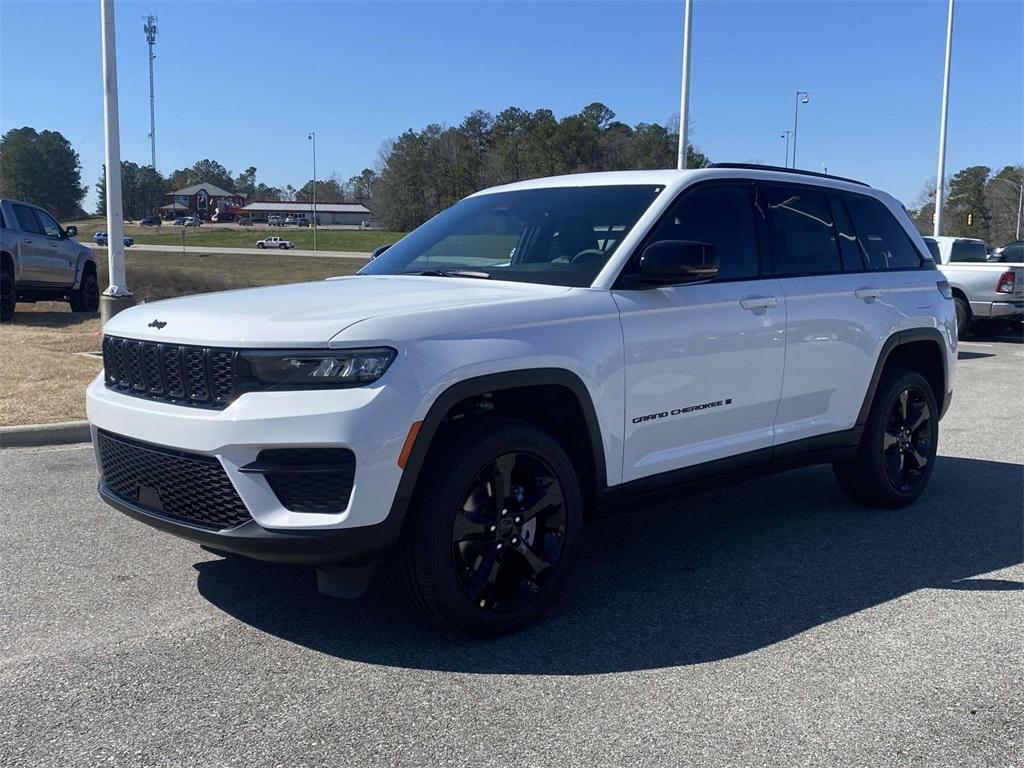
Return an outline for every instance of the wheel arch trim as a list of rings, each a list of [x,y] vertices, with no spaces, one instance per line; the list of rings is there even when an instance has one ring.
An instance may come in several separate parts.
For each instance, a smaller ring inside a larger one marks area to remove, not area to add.
[[[944,385],[942,389],[946,391],[949,380],[948,353],[946,341],[942,333],[937,328],[915,328],[895,332],[886,339],[879,354],[855,425],[862,428],[866,423],[884,370],[894,351],[901,346],[923,341],[934,343],[937,347],[942,361],[941,369]],[[945,414],[950,402],[949,391],[935,392],[936,399],[940,406],[940,418]]]
[[[606,458],[600,425],[590,392],[578,375],[564,368],[533,368],[494,373],[471,378],[452,384],[435,398],[423,419],[397,488],[390,515],[404,517],[425,463],[430,448],[445,416],[458,403],[473,396],[505,390],[546,386],[556,386],[566,388],[577,401],[586,426],[593,459],[597,487],[604,487],[607,481]]]

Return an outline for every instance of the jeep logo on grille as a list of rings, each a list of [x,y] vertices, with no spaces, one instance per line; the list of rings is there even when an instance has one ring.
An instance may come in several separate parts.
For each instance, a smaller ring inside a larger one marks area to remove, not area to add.
[[[157,329],[161,329],[166,326],[167,323],[164,321],[159,321],[158,319],[154,319],[151,323],[148,324],[148,327],[156,328]]]

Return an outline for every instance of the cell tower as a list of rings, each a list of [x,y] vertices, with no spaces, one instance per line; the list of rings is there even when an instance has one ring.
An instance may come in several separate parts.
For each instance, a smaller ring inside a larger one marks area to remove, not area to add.
[[[154,49],[157,32],[156,17],[151,15],[146,18],[144,27],[149,51],[149,80],[150,114],[151,129],[149,135],[151,142],[151,165],[155,171],[156,165],[155,115],[154,68],[155,53]]]

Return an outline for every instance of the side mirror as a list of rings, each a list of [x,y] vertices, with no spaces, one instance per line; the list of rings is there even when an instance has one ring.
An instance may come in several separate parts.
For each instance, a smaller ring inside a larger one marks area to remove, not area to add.
[[[672,285],[711,280],[718,274],[718,264],[714,245],[700,242],[673,240],[666,240],[653,243],[646,247],[641,254],[637,271],[632,277],[632,282],[644,285]]]
[[[372,252],[370,258],[371,261],[377,258],[382,254],[388,249],[390,248],[392,244],[386,244],[376,247]]]
[[[78,235],[78,230],[76,226],[72,225],[64,228],[65,236],[68,238],[72,238]]]

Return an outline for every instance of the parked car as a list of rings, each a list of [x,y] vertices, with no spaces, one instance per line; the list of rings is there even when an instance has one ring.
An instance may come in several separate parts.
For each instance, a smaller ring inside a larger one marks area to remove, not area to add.
[[[297,217],[295,223],[298,227],[310,227],[310,219],[303,217]]]
[[[242,216],[237,220],[238,226],[252,226],[253,222],[251,218],[247,216]]]
[[[17,302],[68,301],[73,312],[97,312],[99,305],[99,291],[95,258],[92,251],[75,240],[77,228],[73,226],[64,228],[44,209],[26,202],[0,197],[0,321],[7,322],[13,319]]]
[[[155,226],[159,227],[162,222],[161,218],[157,215],[152,215],[144,218],[139,221],[140,226]]]
[[[378,229],[380,228],[378,224],[376,219],[372,218],[364,220],[360,223],[360,229],[365,230]]]
[[[962,338],[970,334],[980,321],[1015,322],[1024,318],[1024,266],[1007,266],[1001,263],[989,261],[985,242],[978,239],[943,236],[924,238],[926,245],[950,284],[956,309],[958,333]]]
[[[285,217],[284,222],[285,225],[295,225],[297,222],[297,218],[290,215]]]
[[[106,232],[95,232],[92,239],[95,244],[106,247],[108,241],[108,237]],[[133,238],[125,236],[123,240],[124,247],[130,247],[135,244]]]
[[[183,217],[178,217],[173,220],[173,225],[176,226],[184,226],[185,224],[185,218]]]
[[[192,216],[188,216],[184,217],[182,225],[186,227],[198,227],[202,226],[202,218]]]
[[[403,589],[428,620],[474,635],[498,635],[524,627],[555,603],[582,552],[581,529],[588,510],[683,484],[831,462],[839,487],[857,503],[891,509],[911,505],[925,489],[934,467],[940,420],[951,401],[956,360],[955,315],[950,288],[898,200],[867,185],[812,173],[739,164],[700,169],[583,174],[522,182],[476,193],[436,216],[366,264],[358,276],[181,298],[125,309],[104,326],[104,372],[88,387],[87,408],[96,442],[102,499],[137,520],[221,552],[317,567],[321,591],[350,595],[365,587],[378,564],[389,559]],[[172,348],[171,362],[135,382],[133,361]]]
[[[270,215],[267,220],[268,226],[283,226],[284,220],[281,216],[277,215]]]
[[[277,236],[267,237],[256,242],[256,247],[262,249],[268,248],[289,249],[295,248],[292,241],[283,239]]]
[[[1017,240],[1006,245],[995,249],[989,259],[991,261],[1003,263],[1012,263],[1017,264],[1024,263],[1024,240]]]

